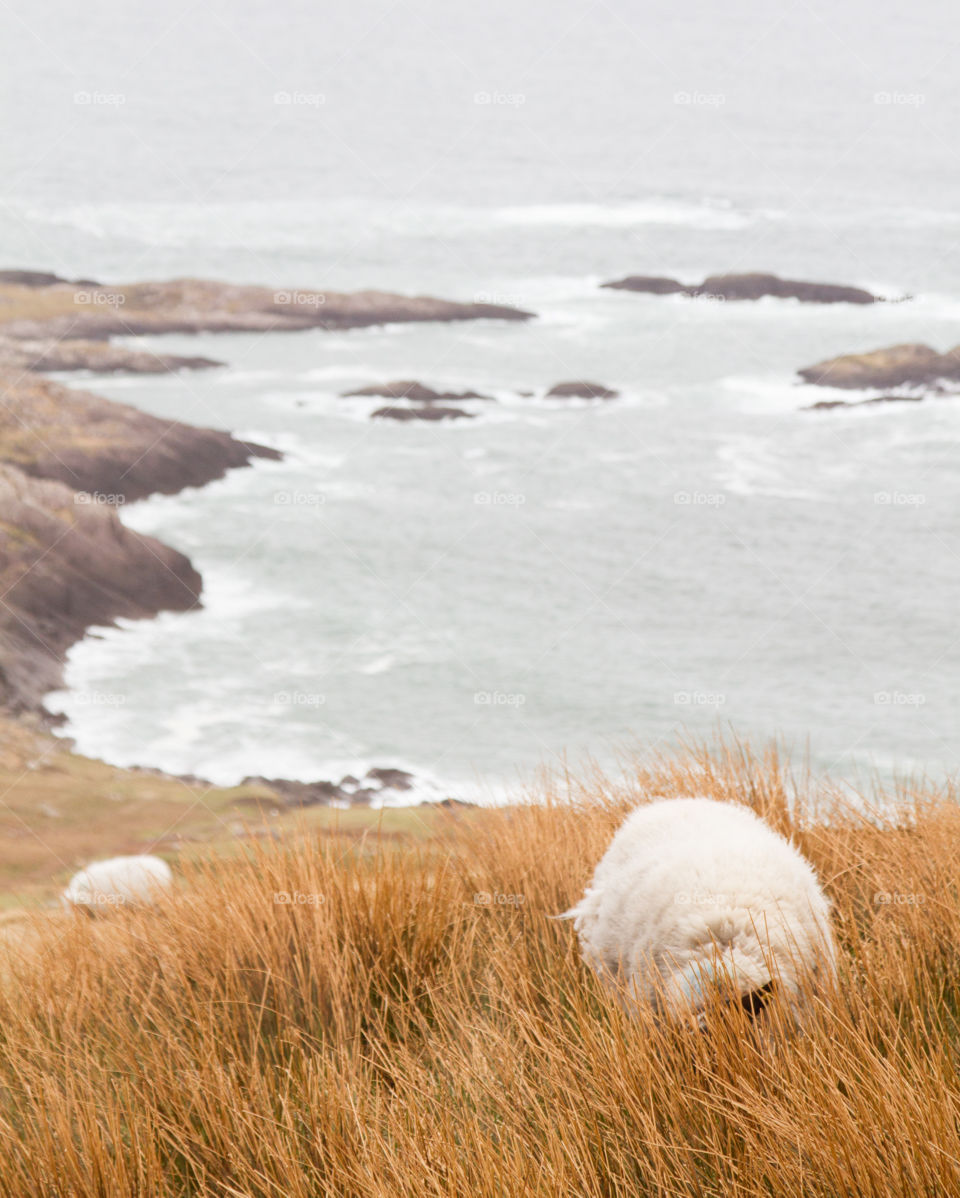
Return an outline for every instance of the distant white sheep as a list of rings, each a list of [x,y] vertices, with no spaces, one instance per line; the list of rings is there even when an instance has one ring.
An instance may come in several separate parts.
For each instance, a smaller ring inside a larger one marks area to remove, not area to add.
[[[155,856],[139,855],[117,857],[91,864],[74,875],[63,895],[63,899],[66,904],[91,910],[115,906],[150,903],[172,884],[172,873],[166,862]]]
[[[800,1019],[798,1001],[808,984],[833,972],[835,955],[830,924],[830,907],[812,867],[797,850],[746,807],[701,797],[654,801],[635,810],[616,833],[581,901],[564,916],[574,919],[584,958],[617,993],[626,990],[672,1016],[702,1016],[709,992],[723,986],[755,1017],[773,994],[778,991],[795,1018]]]

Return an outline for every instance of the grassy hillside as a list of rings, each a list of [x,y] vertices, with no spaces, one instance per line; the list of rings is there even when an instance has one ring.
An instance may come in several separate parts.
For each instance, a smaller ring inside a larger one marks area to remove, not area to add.
[[[38,726],[32,728],[25,721],[0,720],[0,912],[8,913],[0,927],[22,920],[25,909],[53,902],[72,873],[92,860],[125,853],[157,853],[174,863],[196,857],[237,854],[251,840],[292,838],[304,832],[318,832],[342,842],[355,841],[374,828],[382,839],[417,842],[429,836],[442,813],[430,807],[378,811],[361,808],[343,811],[317,807],[294,811],[283,806],[272,792],[258,786],[219,788],[140,771],[122,769],[71,752],[66,743]]]
[[[594,778],[538,805],[477,813],[468,821],[439,812],[430,839],[380,842],[371,830],[359,854],[330,836],[312,833],[286,843],[253,841],[239,857],[182,862],[177,894],[151,911],[117,911],[103,918],[38,913],[6,950],[0,975],[0,1190],[5,1196],[118,1195],[314,1198],[319,1195],[815,1195],[944,1195],[960,1192],[960,1092],[957,1075],[960,992],[960,811],[949,794],[915,793],[897,818],[870,818],[861,807],[821,793],[828,811],[805,801],[791,813],[782,768],[774,756],[698,752],[636,769],[623,784]],[[647,1016],[627,1017],[580,962],[571,926],[550,918],[577,897],[627,807],[649,793],[701,793],[748,802],[795,839],[816,865],[833,900],[843,963],[839,987],[818,1005],[806,1036],[757,1041],[739,1008],[712,1015],[707,1031],[657,1028]]]

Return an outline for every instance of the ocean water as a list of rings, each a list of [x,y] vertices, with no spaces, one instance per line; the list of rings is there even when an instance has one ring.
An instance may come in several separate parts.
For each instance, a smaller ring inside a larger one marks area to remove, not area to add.
[[[486,322],[292,334],[154,338],[155,348],[222,358],[225,369],[173,377],[72,379],[155,414],[233,430],[286,452],[207,487],[128,506],[124,521],[186,551],[205,577],[204,610],[98,631],[70,653],[67,691],[50,699],[82,751],[232,782],[250,773],[317,779],[384,763],[408,766],[437,793],[503,793],[536,769],[731,729],[759,743],[777,735],[824,773],[955,772],[960,695],[956,598],[960,574],[960,401],[812,413],[800,408],[831,393],[797,385],[795,370],[835,354],[919,339],[944,350],[960,341],[960,180],[955,169],[955,114],[960,94],[938,3],[819,6],[656,4],[495,3],[470,12],[434,1],[337,9],[245,3],[133,13],[117,3],[82,12],[57,0],[37,9],[16,3],[0,12],[4,100],[23,117],[7,129],[1,261],[118,281],[192,274],[294,287],[379,288],[515,304],[539,314],[527,325]],[[692,282],[717,271],[754,269],[859,285],[911,301],[870,307],[724,303],[603,291],[598,283],[630,273],[669,274]],[[420,428],[368,420],[378,402],[339,397],[348,388],[395,377],[484,391],[498,402],[469,404],[477,419]],[[611,404],[547,401],[550,384],[583,377],[619,390]],[[26,101],[38,69],[44,95]]]

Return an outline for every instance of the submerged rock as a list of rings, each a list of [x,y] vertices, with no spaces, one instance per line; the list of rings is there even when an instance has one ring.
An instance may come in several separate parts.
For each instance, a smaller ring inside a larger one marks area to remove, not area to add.
[[[402,422],[417,421],[437,421],[463,419],[474,419],[473,414],[462,409],[431,404],[424,404],[407,407],[399,407],[389,406],[377,409],[371,415],[371,419],[389,419]]]
[[[909,402],[913,403],[920,402],[925,398],[921,395],[883,395],[866,399],[853,401],[841,400],[824,400],[806,406],[801,409],[806,411],[827,410],[884,404]]]
[[[618,392],[598,383],[578,381],[556,383],[547,393],[548,398],[576,398],[609,400],[617,397]]]
[[[863,353],[839,356],[800,370],[798,375],[809,383],[848,389],[873,388],[888,388],[906,385],[931,385],[943,380],[960,380],[960,345],[942,354],[923,344],[907,343]]]

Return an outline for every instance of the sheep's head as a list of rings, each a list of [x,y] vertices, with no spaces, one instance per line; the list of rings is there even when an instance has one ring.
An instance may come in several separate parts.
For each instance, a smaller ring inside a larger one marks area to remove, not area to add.
[[[776,993],[777,987],[767,963],[762,959],[735,949],[726,951],[707,951],[675,967],[662,976],[662,990],[656,997],[656,1004],[667,1016],[683,1019],[693,1015],[702,1027],[707,1008],[714,1004],[739,1005],[752,1020],[759,1018]]]

